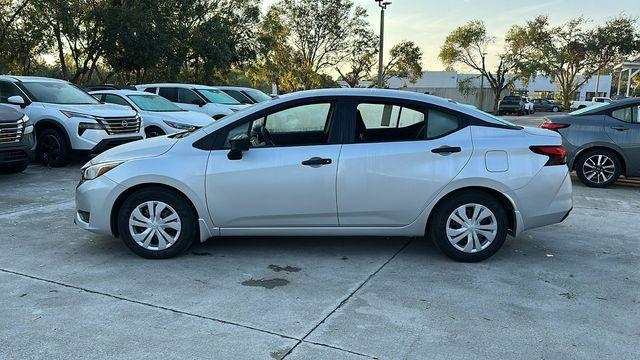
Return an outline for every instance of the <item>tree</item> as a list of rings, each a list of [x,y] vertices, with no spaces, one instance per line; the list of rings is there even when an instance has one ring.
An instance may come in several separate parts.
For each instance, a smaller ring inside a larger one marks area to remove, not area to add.
[[[363,80],[371,79],[372,75],[372,69],[376,63],[378,52],[378,44],[379,38],[371,29],[367,17],[366,9],[358,8],[355,11],[360,13],[355,15],[357,23],[354,27],[354,31],[353,35],[349,41],[347,55],[344,60],[346,67],[348,71],[344,72],[337,66],[336,71],[340,74],[341,78],[351,87],[355,87]]]
[[[409,79],[410,82],[415,83],[422,75],[422,67],[421,63],[423,54],[421,49],[412,41],[402,41],[392,47],[389,53],[390,56],[388,61],[383,68],[383,76],[382,74],[383,83],[386,84],[391,77],[396,77]]]
[[[485,26],[482,21],[471,21],[466,24],[457,28],[447,36],[439,54],[440,59],[446,67],[454,68],[457,65],[462,65],[478,72],[486,79],[494,94],[494,112],[498,107],[498,103],[504,90],[512,85],[516,77],[508,74],[516,68],[515,56],[509,56],[505,53],[498,54],[498,64],[494,71],[490,71],[487,67],[486,60],[488,47],[495,42],[495,38],[487,34]]]
[[[297,53],[304,65],[315,73],[334,67],[348,56],[350,40],[362,26],[362,18],[366,16],[366,11],[359,7],[354,7],[352,0],[282,0],[278,5],[282,10],[281,20],[284,26],[289,32],[288,42]]]
[[[621,16],[608,20],[604,25],[593,28],[587,28],[588,21],[581,17],[571,20],[561,26],[550,26],[548,16],[540,16],[527,22],[524,26],[514,26],[509,30],[506,40],[510,54],[517,58],[516,63],[523,73],[530,77],[540,73],[553,79],[558,85],[564,105],[568,107],[575,94],[588,80],[611,64],[617,58],[630,55],[638,50],[640,46],[639,35],[636,26],[636,20],[625,16]]]

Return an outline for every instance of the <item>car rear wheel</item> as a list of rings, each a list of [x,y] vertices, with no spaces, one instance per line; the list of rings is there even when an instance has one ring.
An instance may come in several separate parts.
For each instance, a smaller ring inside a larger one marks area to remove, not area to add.
[[[63,167],[69,164],[70,161],[71,151],[70,147],[62,133],[56,129],[48,128],[39,132],[37,139],[37,147],[36,151],[37,159],[46,166],[57,167]]]
[[[133,252],[142,257],[153,259],[164,259],[173,257],[181,253],[190,247],[197,235],[197,217],[194,210],[183,196],[162,188],[149,188],[135,192],[126,199],[118,214],[118,230],[125,243]]]
[[[555,106],[553,107],[552,108],[552,112],[559,112],[559,107]]]
[[[587,152],[580,157],[576,165],[576,172],[582,183],[589,187],[602,188],[610,186],[617,181],[621,173],[621,163],[617,155],[611,151],[604,149],[596,149]]]
[[[474,191],[459,193],[446,200],[436,208],[430,223],[429,233],[432,240],[444,254],[456,261],[467,262],[477,262],[488,258],[498,251],[506,239],[508,224],[507,212],[499,201],[487,193]]]

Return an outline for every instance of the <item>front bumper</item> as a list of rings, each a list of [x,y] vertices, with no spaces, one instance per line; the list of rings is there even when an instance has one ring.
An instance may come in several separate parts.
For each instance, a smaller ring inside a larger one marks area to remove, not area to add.
[[[107,138],[97,143],[89,152],[93,154],[98,154],[107,150],[111,148],[131,142],[143,139],[143,136],[131,136],[127,137]]]
[[[33,132],[26,134],[24,134],[20,142],[9,144],[0,144],[0,165],[11,165],[27,163],[34,159],[35,139]]]
[[[80,183],[76,189],[75,199],[76,201],[76,212],[74,222],[81,228],[96,233],[104,235],[113,235],[111,229],[111,211],[118,196],[124,191],[123,187],[110,179],[105,174],[98,178]]]

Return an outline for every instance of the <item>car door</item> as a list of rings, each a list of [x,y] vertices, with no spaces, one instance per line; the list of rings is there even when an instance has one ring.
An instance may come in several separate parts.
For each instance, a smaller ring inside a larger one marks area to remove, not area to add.
[[[272,110],[267,109],[238,121],[217,132],[218,144],[211,153],[207,169],[206,180],[207,202],[214,223],[221,228],[222,234],[229,228],[249,228],[308,227],[312,226],[337,227],[336,192],[336,172],[341,145],[336,140],[335,122],[336,102],[330,99],[302,104],[287,104]],[[251,140],[251,148],[244,152],[241,159],[231,161],[228,157],[230,145],[229,140],[239,134],[247,134]]]
[[[614,109],[605,115],[604,124],[605,131],[615,144],[621,148],[627,160],[627,175],[632,176],[640,176],[640,106],[637,104]]]
[[[341,152],[337,178],[338,213],[340,226],[403,226],[412,223],[431,200],[460,172],[472,154],[472,144],[469,126],[465,128],[462,116],[447,109],[426,106],[419,103],[405,103],[392,100],[385,102],[372,99],[354,102],[349,116],[355,130],[350,144],[344,144]]]

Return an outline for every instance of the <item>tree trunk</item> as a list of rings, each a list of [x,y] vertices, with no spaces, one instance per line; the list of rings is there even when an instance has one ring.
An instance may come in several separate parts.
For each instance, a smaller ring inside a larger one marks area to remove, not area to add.
[[[494,103],[493,112],[496,113],[498,112],[498,103],[500,100],[502,89],[497,87],[495,87],[493,88],[494,92]]]
[[[59,24],[55,23],[57,24],[54,27],[54,33],[56,40],[58,52],[59,59],[62,73],[64,79],[68,81],[70,77],[69,73],[64,56],[64,52],[62,40],[61,36],[61,32]]]

